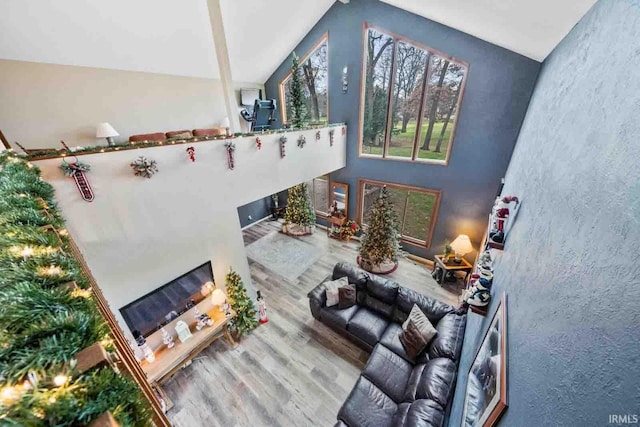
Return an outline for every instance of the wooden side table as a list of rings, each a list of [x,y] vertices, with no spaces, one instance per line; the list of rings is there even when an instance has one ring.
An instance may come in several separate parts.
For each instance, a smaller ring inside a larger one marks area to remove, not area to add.
[[[444,262],[444,255],[435,255],[434,259],[434,263],[432,271],[432,276],[438,268],[442,269],[443,273],[438,282],[442,286],[447,277],[455,274],[455,272],[460,271],[465,272],[465,284],[468,277],[471,273],[474,267],[462,257],[460,264],[453,261]]]

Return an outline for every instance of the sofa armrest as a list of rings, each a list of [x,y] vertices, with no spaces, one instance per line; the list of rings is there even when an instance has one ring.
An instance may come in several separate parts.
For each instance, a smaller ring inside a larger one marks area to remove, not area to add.
[[[331,275],[329,275],[317,286],[313,289],[307,294],[308,298],[314,302],[318,307],[322,307],[326,306],[326,288],[324,284],[326,281],[331,280]]]

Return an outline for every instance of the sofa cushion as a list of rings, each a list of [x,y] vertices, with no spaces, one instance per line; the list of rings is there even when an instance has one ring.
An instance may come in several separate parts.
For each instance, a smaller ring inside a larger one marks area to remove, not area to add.
[[[360,376],[354,387],[339,411],[338,418],[349,426],[356,427],[377,427],[392,426],[393,418],[397,410],[397,406],[395,402],[370,381],[364,377]]]
[[[391,321],[397,292],[399,286],[396,282],[373,275],[369,275],[366,286],[366,293],[363,300],[361,296],[362,305],[366,306],[383,315]]]
[[[404,422],[403,426],[408,427],[441,427],[444,423],[445,413],[438,403],[431,400],[423,399],[414,401],[409,407]]]
[[[346,330],[347,325],[354,315],[358,310],[359,306],[353,306],[346,309],[340,309],[337,305],[332,307],[325,307],[320,310],[321,319],[330,325],[342,330]]]
[[[447,358],[438,358],[429,361],[426,365],[416,365],[413,370],[407,384],[403,398],[404,401],[410,401],[422,399],[428,399],[436,401],[444,410],[447,406],[450,398],[453,392],[455,381],[457,368],[454,362]]]
[[[218,128],[212,128],[210,129],[194,129],[192,132],[193,136],[195,137],[216,136],[224,134],[224,131]]]
[[[412,363],[426,363],[428,360],[428,355],[425,351],[418,355],[415,359],[408,356],[404,347],[399,338],[402,331],[402,326],[391,321],[385,331],[380,341],[380,343],[404,359]]]
[[[347,330],[361,340],[373,347],[381,338],[389,322],[380,315],[373,311],[365,307],[359,307],[358,311],[355,314],[349,321],[347,325]]]
[[[349,283],[356,285],[357,301],[358,305],[364,305],[364,299],[366,296],[366,289],[368,273],[352,264],[341,262],[335,265],[333,270],[332,277],[334,280],[341,277],[348,276]]]
[[[432,359],[440,357],[446,357],[456,362],[459,360],[461,350],[464,337],[464,333],[466,324],[466,315],[460,315],[453,313],[445,315],[436,326],[438,333],[435,339],[432,340],[428,348],[429,358]]]
[[[398,409],[394,415],[393,422],[393,426],[396,427],[403,427],[406,419],[406,417],[412,402],[409,403],[402,403],[398,405]]]
[[[399,287],[398,290],[392,320],[402,324],[406,319],[414,304],[417,304],[427,317],[432,324],[437,326],[437,324],[444,315],[455,311],[454,307],[440,302],[420,294],[410,289]]]
[[[147,134],[143,134],[133,135],[129,137],[129,141],[131,142],[154,141],[165,141],[166,137],[164,133],[151,133]]]
[[[166,132],[166,137],[169,138],[190,138],[193,136],[191,131],[189,130],[180,130],[178,131],[172,131]]]
[[[338,298],[339,300],[338,305],[340,309],[345,309],[356,305],[356,292],[355,285],[351,284],[348,284],[338,288]]]
[[[378,344],[374,349],[362,373],[365,377],[396,402],[402,402],[406,386],[413,369],[413,365],[397,355],[383,345]]]

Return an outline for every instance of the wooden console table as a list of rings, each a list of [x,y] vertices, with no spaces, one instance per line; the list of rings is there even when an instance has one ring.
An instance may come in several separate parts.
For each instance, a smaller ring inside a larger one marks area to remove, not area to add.
[[[223,337],[235,348],[237,344],[229,332],[229,324],[235,313],[231,311],[232,315],[228,317],[216,307],[207,313],[215,323],[211,326],[206,326],[199,331],[195,330],[196,320],[189,325],[193,336],[183,343],[175,336],[175,346],[170,349],[163,345],[160,349],[155,351],[155,361],[150,363],[145,360],[141,361],[141,366],[147,377],[148,382],[157,389],[161,383],[167,380],[182,368],[186,366],[196,355],[205,349],[220,337]]]

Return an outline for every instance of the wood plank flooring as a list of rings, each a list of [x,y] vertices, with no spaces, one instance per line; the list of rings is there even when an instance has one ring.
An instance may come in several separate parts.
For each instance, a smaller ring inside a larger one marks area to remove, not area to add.
[[[331,272],[333,266],[340,261],[356,262],[358,242],[343,242],[328,238],[321,228],[315,234],[298,238],[324,249],[325,254],[293,283],[249,259],[253,283],[262,291],[268,306],[269,321],[244,338],[235,350],[220,339],[198,356],[190,366],[180,371],[163,386],[174,406],[167,416],[177,426],[333,426],[338,412],[370,355],[314,319],[310,313],[306,294]],[[441,287],[430,277],[430,271],[424,266],[401,258],[399,270],[388,276],[399,283],[444,302],[456,305],[459,288],[451,284]],[[280,223],[271,221],[264,221],[245,230],[243,236],[246,245],[280,229]]]

